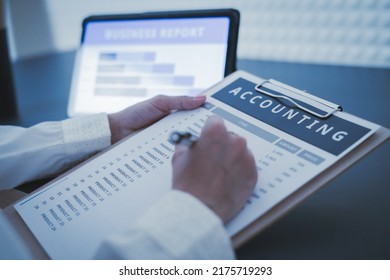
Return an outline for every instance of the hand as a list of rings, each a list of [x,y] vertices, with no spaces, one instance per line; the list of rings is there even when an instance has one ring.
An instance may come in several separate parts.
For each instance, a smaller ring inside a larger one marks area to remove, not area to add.
[[[194,109],[202,105],[205,101],[206,97],[204,96],[191,97],[185,96],[168,96],[160,95],[143,102],[136,104],[116,113],[110,114],[108,116],[111,133],[111,140],[112,144],[118,141],[132,133],[138,130],[148,126],[159,120],[170,113],[174,110],[185,110]]]
[[[181,144],[177,145],[175,153],[172,160],[173,170],[173,188],[179,190],[187,192],[195,196],[215,212],[222,220],[225,224],[231,220],[243,207],[246,201],[253,190],[257,180],[257,172],[253,155],[248,149],[244,138],[228,132],[221,118],[212,115],[207,121],[196,144],[191,147]]]

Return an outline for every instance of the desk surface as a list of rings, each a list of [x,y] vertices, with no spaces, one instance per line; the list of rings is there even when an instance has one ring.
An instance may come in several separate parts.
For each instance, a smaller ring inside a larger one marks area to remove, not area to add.
[[[390,143],[386,143],[336,179],[245,245],[237,251],[237,257],[243,259],[390,259]],[[237,69],[242,69],[266,78],[272,78],[305,90],[318,96],[342,105],[346,111],[390,128],[390,121],[388,107],[390,103],[390,70],[288,63],[240,60]],[[74,52],[68,52],[18,62],[14,64],[14,74],[16,86],[19,117],[6,122],[10,124],[29,126],[39,122],[51,120],[60,120],[65,118],[74,58]]]

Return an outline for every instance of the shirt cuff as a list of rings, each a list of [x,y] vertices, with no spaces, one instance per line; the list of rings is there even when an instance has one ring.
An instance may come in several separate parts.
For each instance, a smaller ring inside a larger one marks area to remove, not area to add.
[[[67,119],[61,122],[63,130],[64,147],[64,151],[71,161],[69,163],[81,161],[106,148],[111,145],[111,133],[107,115],[103,113],[100,114]]]
[[[111,237],[101,248],[97,256],[99,258],[130,259],[234,259],[235,257],[230,238],[227,233],[221,220],[212,211],[196,198],[189,194],[179,191],[173,190],[161,199],[146,214],[142,216],[137,224],[129,232],[119,235]]]

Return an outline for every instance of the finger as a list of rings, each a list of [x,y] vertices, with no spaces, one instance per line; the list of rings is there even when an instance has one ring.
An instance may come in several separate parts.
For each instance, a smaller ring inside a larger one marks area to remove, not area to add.
[[[201,133],[201,137],[205,135],[207,135],[207,137],[212,136],[214,136],[225,137],[227,133],[228,133],[223,120],[221,117],[214,115],[208,118],[203,128]]]
[[[228,138],[229,140],[231,145],[237,150],[241,153],[246,151],[247,149],[247,143],[245,138],[234,133],[228,132]]]
[[[189,147],[187,145],[181,144],[179,142],[179,144],[175,146],[175,151],[172,158],[172,163],[173,163],[179,158],[185,155],[189,151]]]
[[[252,190],[253,190],[258,180],[258,173],[256,165],[256,161],[254,156],[252,152],[248,149],[247,150],[247,158],[249,162],[250,166],[252,166],[252,171],[251,171],[253,175],[253,182],[251,182],[252,186]]]
[[[205,96],[193,97],[184,96],[172,97],[160,95],[153,98],[136,104],[120,112],[121,116],[121,119],[127,120],[126,127],[132,130],[136,130],[150,125],[162,118],[171,113],[172,110],[177,110],[194,109],[202,105],[206,98]]]
[[[170,96],[160,95],[151,99],[151,103],[156,109],[165,113],[169,113],[173,110],[188,110],[197,108],[203,104],[205,103],[206,97],[204,96],[188,97],[190,96]]]

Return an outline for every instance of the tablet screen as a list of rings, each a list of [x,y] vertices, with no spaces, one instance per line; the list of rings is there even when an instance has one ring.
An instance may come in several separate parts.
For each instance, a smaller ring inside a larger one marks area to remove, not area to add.
[[[229,17],[221,16],[217,17],[141,18],[92,20],[84,22],[82,43],[77,55],[72,85],[71,100],[69,106],[69,115],[73,115],[103,112],[114,112],[159,94],[172,95],[196,95],[223,79],[227,71],[229,35],[231,21]]]

